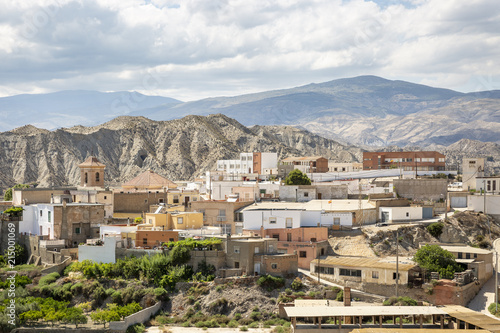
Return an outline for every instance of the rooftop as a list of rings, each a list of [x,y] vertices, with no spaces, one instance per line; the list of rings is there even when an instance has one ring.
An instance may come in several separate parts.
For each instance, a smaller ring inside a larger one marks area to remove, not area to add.
[[[94,156],[89,156],[85,161],[78,165],[80,168],[83,167],[97,167],[104,168],[105,166],[103,163],[99,162],[97,158]]]
[[[445,245],[440,245],[441,247],[442,248],[448,251],[453,253],[456,252],[468,253],[479,254],[490,254],[493,252],[492,251],[484,249],[467,246],[463,246]]]
[[[288,317],[323,317],[346,316],[376,316],[380,315],[389,316],[412,315],[444,315],[448,313],[434,306],[351,306],[347,307],[327,306],[313,306],[309,307],[284,307],[285,311]]]
[[[283,162],[300,161],[314,161],[320,158],[325,158],[321,156],[308,156],[306,157],[290,157],[283,159]]]
[[[261,210],[295,210],[318,211],[323,211],[327,212],[334,211],[354,211],[359,209],[359,200],[339,199],[341,200],[312,200],[308,202],[264,202],[258,203],[245,207],[240,211]],[[366,200],[362,200],[361,203],[362,209],[374,209],[375,205]]]
[[[362,257],[337,257],[329,256],[324,259],[320,259],[320,266],[329,265],[334,266],[338,266],[358,268],[378,268],[385,269],[396,270],[396,261],[390,261],[387,259],[374,258]],[[407,271],[417,266],[416,264],[412,264],[404,263],[399,262],[399,271]]]
[[[122,184],[122,188],[134,188],[138,187],[143,188],[160,188],[164,187],[171,188],[176,188],[177,184],[166,178],[161,176],[153,171],[149,170],[142,173],[131,180]]]

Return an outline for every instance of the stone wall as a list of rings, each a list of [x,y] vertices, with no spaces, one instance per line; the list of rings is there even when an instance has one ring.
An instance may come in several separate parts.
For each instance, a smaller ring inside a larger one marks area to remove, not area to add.
[[[64,269],[72,263],[72,261],[71,257],[66,257],[64,261],[59,264],[49,267],[46,268],[41,271],[42,275],[48,274],[51,273],[56,272],[62,275],[62,274],[64,271]]]
[[[162,191],[151,191],[151,193],[147,192],[133,193],[114,193],[114,212],[118,213],[135,212],[141,213],[142,212],[149,212],[150,205],[158,204],[161,198],[165,202],[167,202],[167,194]]]
[[[440,199],[444,199],[447,192],[447,179],[395,179],[393,182],[395,191],[399,197],[402,197],[415,200],[426,200],[439,201]]]
[[[148,320],[161,309],[162,303],[158,301],[158,303],[148,308],[142,310],[124,318],[124,321],[113,321],[109,323],[109,329],[112,331],[120,331],[124,332],[129,326],[139,323],[143,323]]]

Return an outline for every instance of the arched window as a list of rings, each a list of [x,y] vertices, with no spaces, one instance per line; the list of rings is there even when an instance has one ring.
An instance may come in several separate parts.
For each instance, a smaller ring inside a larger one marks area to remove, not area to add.
[[[99,172],[97,172],[95,176],[96,183],[97,182],[99,182],[100,178]]]
[[[88,183],[88,175],[89,174],[85,173],[85,181],[84,182],[85,184]]]

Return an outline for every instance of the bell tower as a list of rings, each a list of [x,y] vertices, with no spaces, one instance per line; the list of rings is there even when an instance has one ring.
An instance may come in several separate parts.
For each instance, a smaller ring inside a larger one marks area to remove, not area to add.
[[[104,173],[105,165],[98,161],[98,159],[94,156],[89,156],[84,162],[78,165],[80,169],[81,179],[80,186],[85,187],[104,187]]]

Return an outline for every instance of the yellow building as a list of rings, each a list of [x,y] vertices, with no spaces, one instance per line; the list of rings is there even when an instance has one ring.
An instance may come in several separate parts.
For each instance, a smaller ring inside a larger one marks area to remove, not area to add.
[[[157,214],[153,213],[146,213],[145,216],[144,224],[140,226],[141,230],[147,229],[160,230],[173,230],[178,229],[182,230],[193,229],[200,229],[203,225],[203,213],[187,212],[168,212],[166,213],[161,213]]]

